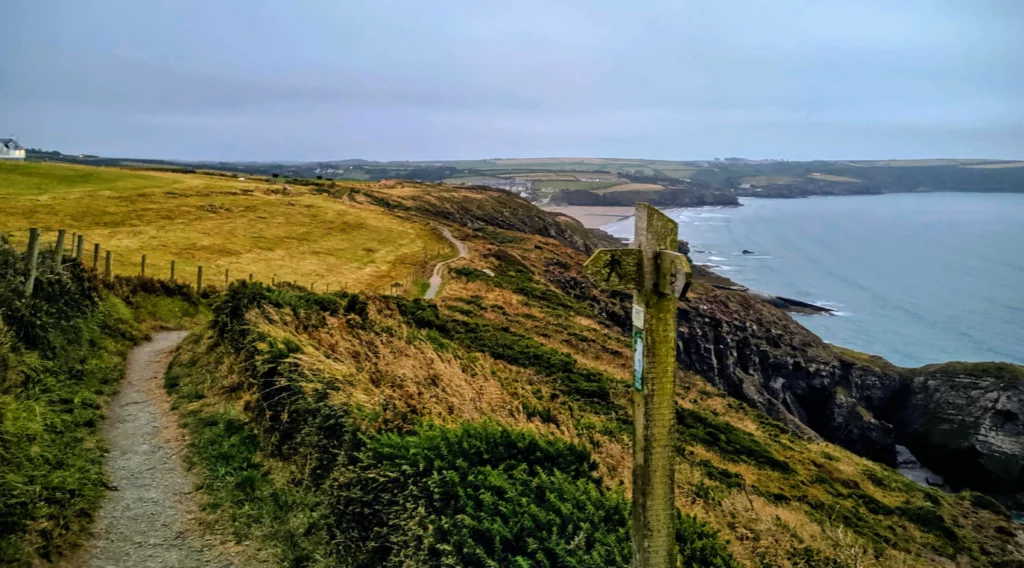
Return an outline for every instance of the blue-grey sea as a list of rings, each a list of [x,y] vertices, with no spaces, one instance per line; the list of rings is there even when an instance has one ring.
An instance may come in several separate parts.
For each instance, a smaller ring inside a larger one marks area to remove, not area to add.
[[[796,316],[798,320],[825,340],[846,347],[883,356],[901,366],[915,366],[944,361],[1006,361],[1024,364],[1024,194],[919,193],[797,199],[743,199],[740,207],[665,210],[680,223],[680,237],[690,242],[693,261],[715,265],[721,274],[752,288],[832,307],[838,311],[836,316]],[[632,238],[634,220],[630,218],[602,227],[616,236]],[[741,254],[745,248],[757,254]]]

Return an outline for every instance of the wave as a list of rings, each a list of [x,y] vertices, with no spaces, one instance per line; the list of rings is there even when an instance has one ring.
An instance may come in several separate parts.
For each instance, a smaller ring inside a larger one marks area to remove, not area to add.
[[[715,261],[723,261],[728,259],[720,257],[714,256],[710,256],[709,255],[708,260]]]

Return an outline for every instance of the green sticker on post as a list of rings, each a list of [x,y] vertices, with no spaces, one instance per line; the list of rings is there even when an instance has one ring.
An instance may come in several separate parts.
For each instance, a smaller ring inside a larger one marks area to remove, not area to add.
[[[634,329],[633,336],[634,371],[634,386],[637,391],[643,392],[643,352],[644,348],[643,337],[643,329]]]

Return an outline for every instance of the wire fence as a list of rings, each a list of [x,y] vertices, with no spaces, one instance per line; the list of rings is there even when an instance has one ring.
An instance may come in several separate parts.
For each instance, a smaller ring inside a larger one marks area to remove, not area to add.
[[[43,233],[39,228],[30,228],[27,248],[28,276],[26,284],[26,295],[31,295],[37,275],[40,261],[55,263],[58,271],[68,258],[79,262],[105,280],[110,281],[115,277],[114,252],[98,242],[92,243],[91,254],[87,254],[85,234],[72,232],[69,239],[66,229],[59,229],[52,247],[41,252]],[[209,290],[226,290],[232,281],[231,269],[202,264],[191,259],[179,264],[177,259],[169,261],[169,265],[155,266],[148,262],[147,254],[142,254],[137,261],[138,271],[134,274],[126,274],[123,269],[116,272],[121,275],[150,277],[188,285],[198,292]],[[403,263],[411,266],[411,274],[380,288],[381,293],[395,295],[422,294],[417,285],[423,287],[433,265],[451,251],[445,247],[437,247],[430,256],[425,250],[422,258],[415,262]],[[325,293],[348,290],[350,285],[345,280],[304,282],[293,279],[280,279],[277,273],[271,274],[269,279],[254,272],[248,272],[246,277],[234,279],[261,282],[272,286],[287,285],[304,287],[313,292],[319,291]],[[376,289],[368,290],[364,287],[359,291],[376,293]]]

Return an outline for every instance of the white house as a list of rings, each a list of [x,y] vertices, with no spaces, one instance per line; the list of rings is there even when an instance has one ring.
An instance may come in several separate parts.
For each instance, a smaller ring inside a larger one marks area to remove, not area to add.
[[[21,160],[25,159],[26,155],[25,149],[13,138],[0,138],[0,160],[7,159]]]

